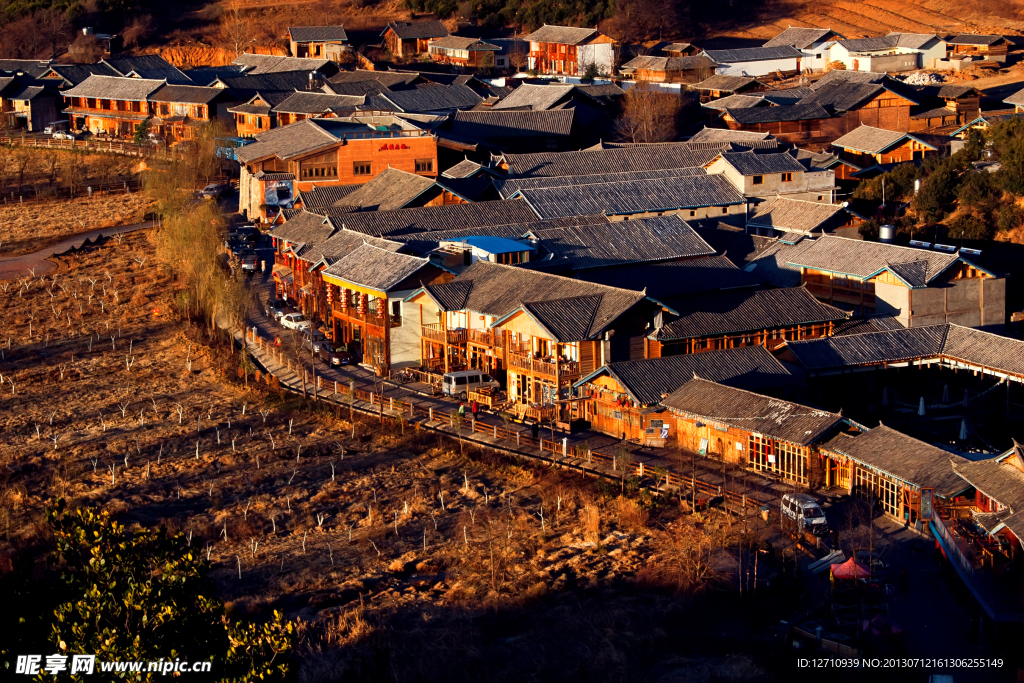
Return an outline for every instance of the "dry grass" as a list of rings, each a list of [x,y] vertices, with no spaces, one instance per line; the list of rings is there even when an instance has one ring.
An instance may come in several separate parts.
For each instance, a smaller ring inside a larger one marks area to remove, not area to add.
[[[7,256],[33,252],[55,242],[64,237],[98,228],[138,223],[152,206],[142,192],[110,194],[95,192],[93,197],[79,197],[68,200],[33,201],[21,203],[0,203],[0,255]]]

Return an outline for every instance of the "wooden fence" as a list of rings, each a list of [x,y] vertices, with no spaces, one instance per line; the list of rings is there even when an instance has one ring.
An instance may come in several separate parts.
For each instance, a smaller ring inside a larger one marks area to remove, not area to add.
[[[608,473],[597,471],[596,466],[603,465],[617,472],[621,463],[615,456],[582,446],[569,445],[566,439],[545,439],[541,434],[536,439],[516,429],[475,421],[470,416],[460,419],[454,409],[450,412],[418,405],[412,400],[407,401],[352,387],[346,383],[329,380],[317,375],[315,397],[345,405],[354,404],[353,398],[377,407],[378,413],[396,419],[411,420],[424,416],[428,422],[440,422],[459,433],[478,434],[519,447],[530,447],[553,456],[539,455],[495,444],[499,448],[515,451],[519,455],[602,476]],[[735,507],[755,509],[761,506],[762,502],[750,496],[729,491],[695,477],[677,473],[666,467],[650,468],[642,462],[630,463],[627,475],[655,479],[654,486],[658,489],[674,486],[694,489],[701,494],[720,495]],[[245,330],[245,339],[270,356],[280,365],[304,378],[310,394],[314,393],[313,382],[305,366],[291,358],[290,354],[256,334],[252,328]],[[271,384],[273,375],[267,371],[265,381]],[[297,392],[295,388],[285,387],[290,391]]]
[[[142,146],[129,142],[118,140],[106,140],[94,139],[76,140],[56,139],[49,137],[0,135],[0,144],[51,149],[79,150],[89,152],[104,152],[139,157],[182,158],[183,154],[171,150],[166,146]]]

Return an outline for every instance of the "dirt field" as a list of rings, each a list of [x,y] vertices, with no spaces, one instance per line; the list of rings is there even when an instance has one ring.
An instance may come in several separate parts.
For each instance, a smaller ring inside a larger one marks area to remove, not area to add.
[[[62,237],[98,228],[139,223],[150,206],[143,193],[139,192],[107,195],[96,192],[92,198],[81,197],[70,200],[31,201],[22,203],[0,203],[0,256],[10,256],[33,252],[57,241]]]
[[[1024,15],[1019,4],[992,0],[966,3],[947,0],[796,0],[780,8],[771,21],[754,27],[730,32],[735,37],[768,39],[790,26],[813,26],[830,28],[849,38],[886,34],[891,31],[934,33],[1024,33]]]
[[[302,620],[304,680],[343,680],[359,671],[408,677],[425,665],[440,679],[445,658],[462,658],[466,665],[505,681],[546,663],[600,675],[606,666],[627,667],[624,650],[676,651],[661,621],[670,618],[673,593],[693,593],[731,571],[737,551],[726,546],[743,538],[755,544],[763,530],[744,535],[723,514],[681,515],[680,499],[653,502],[619,497],[620,484],[596,485],[529,462],[502,458],[402,425],[336,412],[272,393],[249,377],[249,390],[236,376],[241,360],[226,345],[175,319],[173,284],[156,265],[149,234],[135,233],[59,259],[60,269],[42,279],[2,283],[0,390],[0,555],[22,553],[39,543],[40,516],[47,501],[57,496],[115,511],[126,523],[182,529],[215,564],[214,574],[233,612],[259,614],[273,607]],[[481,618],[502,632],[523,634],[531,648],[575,623],[587,632],[560,650],[531,649],[527,658],[515,655],[521,645],[480,639]],[[701,664],[710,671],[738,664],[755,678],[761,670],[748,659],[726,661],[715,655]],[[606,627],[633,621],[639,634],[604,643]],[[597,604],[574,603],[578,590],[611,591]],[[393,652],[388,663],[374,659],[382,647]],[[654,591],[638,601],[629,596],[640,587]],[[529,612],[537,616],[537,624],[521,622]],[[596,661],[590,647],[604,651]]]

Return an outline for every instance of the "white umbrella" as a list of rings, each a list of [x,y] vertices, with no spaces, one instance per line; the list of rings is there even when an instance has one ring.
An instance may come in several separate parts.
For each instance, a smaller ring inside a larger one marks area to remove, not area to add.
[[[965,417],[961,422],[959,437],[959,441],[966,441],[968,437],[968,427]]]
[[[923,416],[926,414],[925,401],[924,397],[922,396],[919,401],[918,416]]]

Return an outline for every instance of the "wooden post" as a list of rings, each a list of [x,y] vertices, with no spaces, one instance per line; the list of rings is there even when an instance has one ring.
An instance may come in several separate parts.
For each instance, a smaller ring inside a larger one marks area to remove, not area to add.
[[[520,444],[520,440],[521,432],[518,430],[516,430],[516,442],[517,448]]]
[[[429,423],[434,421],[433,412],[433,408],[431,407],[432,408],[428,408],[428,419]]]

